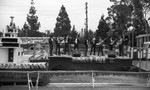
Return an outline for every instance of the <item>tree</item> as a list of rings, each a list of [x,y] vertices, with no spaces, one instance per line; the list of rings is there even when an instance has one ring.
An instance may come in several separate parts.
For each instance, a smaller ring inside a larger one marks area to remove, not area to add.
[[[82,28],[83,33],[84,33],[84,36],[80,35],[80,43],[83,44],[84,44],[84,40],[87,39],[90,41],[92,40],[95,35],[95,31],[94,33],[90,28],[87,32],[87,30],[83,30]],[[87,35],[85,35],[86,32],[88,34],[88,38]]]
[[[104,20],[104,15],[102,15],[100,21],[99,22],[98,29],[96,31],[96,38],[102,37],[101,38],[103,39],[107,37],[107,33],[110,29],[107,23],[106,22],[105,18]]]
[[[114,5],[113,5],[109,8],[108,9],[109,16],[113,18],[114,22],[113,26],[115,27],[115,31],[120,35],[122,36],[123,32],[121,35],[122,30],[123,30],[124,34],[125,34],[124,36],[131,32],[132,34],[133,32],[133,40],[132,38],[135,47],[136,43],[136,36],[140,34],[144,34],[147,33],[148,35],[148,28],[147,15],[150,10],[150,0],[111,0],[109,1],[114,2]],[[135,28],[131,31],[127,31],[130,26],[132,26]],[[116,16],[113,15],[116,13]],[[118,12],[120,13],[118,16]],[[121,30],[118,29],[120,29],[122,28],[123,29]],[[117,14],[116,12],[117,10]],[[119,16],[121,17],[118,17]]]
[[[114,30],[115,35],[119,37],[122,37],[122,35],[124,39],[126,31],[127,30],[128,22],[132,21],[131,20],[131,16],[132,8],[133,8],[131,4],[129,3],[132,3],[128,1],[130,0],[118,0],[120,1],[116,0],[112,0],[110,1],[114,2],[114,6],[113,4],[110,8],[106,9],[108,10],[108,14],[110,18],[114,21],[112,25]]]
[[[36,10],[34,6],[34,2],[35,1],[31,0],[31,6],[29,10],[29,13],[27,15],[27,23],[25,22],[24,26],[23,24],[22,33],[26,34],[23,36],[32,37],[38,37],[43,36],[40,34],[43,34],[38,31],[41,25],[40,26],[40,22],[38,22],[38,16],[34,14],[36,14]]]
[[[35,31],[39,30],[40,26],[40,22],[38,22],[38,16],[34,14],[36,14],[36,9],[35,9],[33,0],[32,0],[31,5],[29,12],[29,14],[27,14],[27,20],[31,30]]]
[[[26,37],[26,35],[25,32],[26,34],[25,30],[21,29],[23,30],[19,29],[18,30],[18,37]]]
[[[21,37],[28,37],[30,35],[28,34],[30,29],[28,24],[25,22],[21,31],[21,29],[18,30],[18,36]]]
[[[147,17],[148,12],[149,14],[150,8],[150,0],[139,0],[140,4],[141,3],[143,15],[142,14],[143,18],[144,25],[143,25],[146,33],[147,35],[147,40],[149,41],[148,35],[149,33],[148,29],[149,27]],[[135,0],[133,0],[135,2],[136,4]],[[141,12],[140,10],[139,12]]]
[[[133,13],[132,11],[133,19],[133,24],[135,28],[135,35],[144,34],[145,32],[145,27],[143,19],[142,5],[140,1],[141,0],[132,0],[133,6]]]
[[[90,29],[89,28],[88,35],[88,39],[91,40],[92,40],[95,35],[95,33]]]
[[[56,19],[57,22],[56,22],[54,30],[54,35],[57,36],[57,35],[61,36],[65,36],[69,34],[70,34],[71,28],[70,21],[66,10],[63,4],[62,6],[59,13],[57,18]]]
[[[147,20],[148,22],[147,18],[148,20],[147,15],[150,10],[150,6],[149,8],[150,4],[150,0],[131,0],[132,6],[133,6],[132,17],[133,24],[132,25],[134,28],[134,33],[133,31],[134,35],[134,40],[133,38],[134,42],[133,42],[135,47],[136,43],[136,36],[139,36],[137,35],[148,33],[146,34],[150,33],[148,31],[149,26],[148,28],[148,24]]]
[[[78,34],[78,33],[75,28],[75,25],[73,25],[73,27],[70,33],[70,35],[72,38],[74,40]]]

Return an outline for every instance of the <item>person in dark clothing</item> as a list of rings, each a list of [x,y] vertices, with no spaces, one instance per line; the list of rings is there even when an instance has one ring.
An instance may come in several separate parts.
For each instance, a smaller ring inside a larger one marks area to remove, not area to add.
[[[91,50],[90,54],[91,56],[93,51],[94,51],[94,55],[95,55],[96,47],[96,42],[97,44],[96,39],[97,38],[93,38],[91,42]]]
[[[89,44],[88,39],[86,39],[84,40],[85,50],[85,56],[87,56],[88,48],[88,42]]]
[[[67,51],[69,55],[70,53],[70,47],[71,39],[68,34],[67,37],[64,38],[65,46],[65,48],[64,51],[66,55]]]
[[[72,40],[71,36],[68,36],[68,55],[70,55],[71,51],[71,40]]]
[[[61,44],[59,36],[57,36],[56,39],[56,55],[60,55],[60,42]]]
[[[65,55],[68,50],[68,44],[67,37],[65,37],[64,40],[65,45],[64,48],[64,54],[65,52]]]
[[[98,47],[98,57],[101,51],[101,53],[102,57],[103,55],[103,42],[105,41],[100,38],[99,40]]]
[[[109,46],[111,52],[113,50],[114,44],[114,40],[112,38],[111,36]]]
[[[79,41],[80,41],[78,36],[76,36],[74,43],[74,50],[78,50],[79,48]]]
[[[53,53],[53,37],[51,35],[48,41],[49,41],[49,47],[50,51],[48,52],[50,52],[50,56],[54,55],[53,54],[52,51]]]
[[[119,56],[123,56],[123,53],[124,41],[121,37],[118,43],[119,47]]]

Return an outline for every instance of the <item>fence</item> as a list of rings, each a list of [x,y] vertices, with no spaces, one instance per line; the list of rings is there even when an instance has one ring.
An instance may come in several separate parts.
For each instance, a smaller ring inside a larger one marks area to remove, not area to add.
[[[0,82],[17,82],[26,81],[28,86],[28,88],[29,90],[34,87],[33,84],[34,81],[36,90],[38,90],[38,87],[39,83],[44,82],[52,84],[57,83],[74,83],[87,84],[93,86],[91,87],[95,87],[95,85],[102,85],[106,84],[111,85],[124,85],[137,86],[150,87],[150,72],[124,72],[106,71],[96,71],[90,70],[92,71],[0,71]],[[45,80],[48,80],[49,78],[50,82],[46,82]]]

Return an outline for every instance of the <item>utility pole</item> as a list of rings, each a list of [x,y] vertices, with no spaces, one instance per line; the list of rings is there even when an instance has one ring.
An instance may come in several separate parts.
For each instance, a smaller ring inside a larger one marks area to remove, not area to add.
[[[86,16],[85,23],[85,37],[88,37],[88,3],[86,1],[85,6],[85,12]]]

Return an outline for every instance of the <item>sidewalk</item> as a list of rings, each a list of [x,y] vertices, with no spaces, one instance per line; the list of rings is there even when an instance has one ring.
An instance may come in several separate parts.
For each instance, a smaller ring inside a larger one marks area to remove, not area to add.
[[[130,86],[111,86],[113,85],[108,86],[104,85],[104,86],[99,85],[95,85],[93,88],[92,85],[86,84],[88,85],[84,84],[77,84],[79,85],[75,84],[69,84],[71,85],[65,84],[49,84],[51,85],[43,86],[39,86],[37,90],[150,90],[150,87],[144,87]],[[28,90],[28,86],[27,85],[25,86],[6,86],[0,87],[0,90]],[[36,90],[35,86],[34,88],[30,89],[32,90]]]

